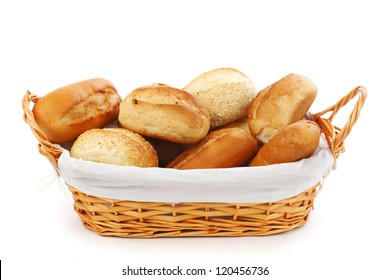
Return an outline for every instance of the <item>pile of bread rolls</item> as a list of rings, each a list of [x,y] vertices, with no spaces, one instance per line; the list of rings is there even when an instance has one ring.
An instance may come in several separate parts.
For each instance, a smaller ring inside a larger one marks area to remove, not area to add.
[[[50,142],[60,144],[71,143],[70,155],[75,158],[109,164],[144,167],[160,167],[180,169],[223,168],[245,166],[259,166],[297,161],[312,155],[318,146],[321,132],[317,123],[304,119],[316,96],[317,90],[313,82],[305,76],[289,74],[258,92],[252,81],[240,71],[230,68],[219,68],[204,73],[192,80],[184,88],[177,88],[163,84],[155,84],[137,88],[122,99],[112,83],[104,79],[94,79],[78,82],[55,90],[40,98],[33,107],[33,113],[36,123]]]

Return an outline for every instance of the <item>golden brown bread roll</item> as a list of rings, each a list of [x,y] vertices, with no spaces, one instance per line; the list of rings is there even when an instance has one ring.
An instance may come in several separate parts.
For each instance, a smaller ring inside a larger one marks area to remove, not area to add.
[[[123,128],[105,128],[101,129],[91,129],[81,134],[74,143],[71,149],[70,154],[72,157],[95,162],[125,166],[152,167],[158,167],[158,162],[157,155],[151,144],[138,134]]]
[[[210,112],[211,118],[211,128],[215,129],[244,117],[247,117],[249,104],[257,94],[256,88],[252,81],[248,77],[238,70],[230,68],[219,68],[204,73],[189,82],[184,88],[184,90],[199,98]]]
[[[120,106],[119,121],[121,125],[142,135],[178,143],[195,143],[206,136],[210,127],[210,116],[208,111],[202,103],[198,99],[187,92],[167,85],[159,84],[155,85],[137,88],[124,99]]]
[[[303,119],[311,106],[317,94],[317,89],[314,83],[308,78],[304,76],[293,74],[289,74],[273,84],[260,91],[251,104],[248,118],[250,131],[260,143],[266,143],[278,132],[285,127],[299,120]]]
[[[103,127],[118,117],[120,98],[114,86],[108,81],[104,79],[91,79],[72,84],[55,90],[40,98],[34,106],[32,111],[37,124],[50,142],[59,143],[75,140],[81,133],[89,129]]]
[[[214,131],[209,133],[206,138],[191,147],[180,155],[167,166],[168,168],[183,169],[221,168],[225,168],[241,166],[245,162],[248,160],[256,153],[258,146],[257,142],[251,134],[240,128],[227,128]]]
[[[254,158],[250,161],[249,166],[261,166],[273,164],[293,162],[311,156],[315,151],[319,144],[320,136],[321,132],[319,127],[315,122],[306,120],[301,120],[286,127],[278,133],[267,143],[262,146]]]

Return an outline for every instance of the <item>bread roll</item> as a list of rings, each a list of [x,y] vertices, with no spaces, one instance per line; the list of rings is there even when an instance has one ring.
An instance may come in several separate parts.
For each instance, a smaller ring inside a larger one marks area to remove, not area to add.
[[[250,161],[249,166],[261,166],[273,164],[293,162],[311,156],[315,151],[319,144],[320,136],[321,132],[319,127],[315,122],[306,120],[301,120],[286,127],[273,137],[269,142],[262,146],[254,158]]]
[[[204,73],[194,79],[187,84],[184,89],[198,98],[205,104],[206,108],[210,111],[211,119],[211,128],[214,129],[235,121],[244,117],[247,117],[249,104],[255,97],[257,93],[256,88],[252,81],[245,75],[236,69],[228,68],[219,68]]]
[[[34,106],[32,111],[37,124],[50,142],[59,143],[75,140],[80,134],[89,129],[103,127],[118,117],[120,98],[114,86],[108,81],[104,79],[91,79],[72,84],[55,90],[40,98]]]
[[[155,85],[137,88],[124,99],[120,106],[119,120],[120,125],[136,132],[144,136],[165,140],[177,143],[195,143],[206,136],[210,127],[210,116],[208,111],[200,101],[189,93],[182,90],[165,85],[159,84]]]
[[[198,143],[194,145],[180,155],[167,166],[168,168],[185,169],[219,168],[225,168],[241,166],[245,162],[248,160],[256,153],[258,146],[257,142],[251,134],[240,128],[228,128],[214,131],[209,133],[208,136]]]
[[[248,119],[250,131],[260,143],[266,143],[278,132],[285,127],[299,120],[303,119],[311,106],[317,94],[317,89],[314,83],[308,78],[304,76],[293,74],[289,74],[273,84],[260,91],[250,106]]]
[[[95,162],[125,166],[152,167],[158,167],[158,162],[157,155],[151,144],[138,134],[122,128],[105,128],[103,129],[92,129],[87,131],[80,135],[74,143],[71,149],[70,154],[72,157]]]

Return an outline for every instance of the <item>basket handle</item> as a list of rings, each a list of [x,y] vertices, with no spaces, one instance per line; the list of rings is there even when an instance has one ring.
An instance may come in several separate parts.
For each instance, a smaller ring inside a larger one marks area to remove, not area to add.
[[[335,160],[335,163],[340,154],[345,152],[344,141],[351,131],[359,116],[367,95],[366,89],[362,86],[358,86],[352,90],[334,105],[322,111],[312,115],[312,120],[316,122],[320,126],[321,130],[324,134],[328,143],[330,150]],[[356,96],[357,96],[357,100],[355,105],[344,127],[340,128],[332,124],[333,119],[340,109]],[[329,118],[322,118],[322,116],[328,112],[332,112]]]
[[[54,144],[48,141],[46,137],[42,131],[36,123],[34,116],[30,107],[30,103],[32,102],[35,104],[40,98],[33,94],[28,90],[22,100],[22,107],[24,112],[23,119],[30,127],[33,133],[39,142],[38,147],[39,152],[51,161],[58,173],[58,160],[63,150],[60,146]]]

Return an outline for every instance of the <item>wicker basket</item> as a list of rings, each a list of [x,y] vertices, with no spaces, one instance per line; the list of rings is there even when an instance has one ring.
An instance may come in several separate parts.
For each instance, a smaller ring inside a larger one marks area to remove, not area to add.
[[[107,236],[148,238],[157,237],[212,236],[248,236],[269,235],[288,231],[304,225],[307,221],[312,208],[320,181],[316,185],[293,197],[275,202],[263,203],[187,203],[143,202],[109,199],[88,195],[68,185],[74,199],[74,208],[81,219],[84,226],[100,235]],[[335,161],[344,150],[344,140],[349,134],[359,115],[367,95],[364,87],[358,86],[334,105],[319,113],[312,115],[312,120],[318,123],[327,140]],[[41,154],[48,158],[58,171],[58,160],[62,152],[62,148],[46,140],[44,135],[36,124],[30,106],[32,101],[34,103],[40,98],[28,92],[22,100],[25,121],[31,128],[39,142],[38,149]],[[357,95],[357,101],[343,129],[332,125],[333,119],[337,112]],[[331,113],[329,118],[321,118],[325,113]]]

